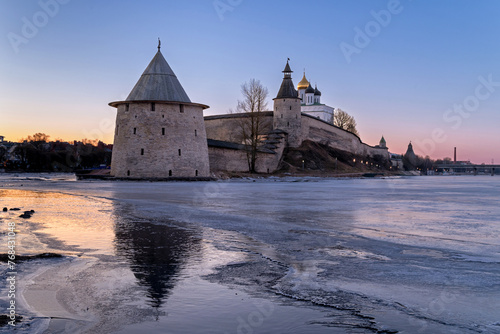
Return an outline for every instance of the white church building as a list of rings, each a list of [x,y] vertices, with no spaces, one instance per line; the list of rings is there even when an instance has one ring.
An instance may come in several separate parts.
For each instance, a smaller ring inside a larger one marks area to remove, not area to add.
[[[333,124],[334,108],[321,103],[321,92],[317,89],[317,85],[314,89],[308,80],[306,80],[305,71],[302,80],[298,83],[297,88],[301,102],[301,112],[305,113],[322,120]]]

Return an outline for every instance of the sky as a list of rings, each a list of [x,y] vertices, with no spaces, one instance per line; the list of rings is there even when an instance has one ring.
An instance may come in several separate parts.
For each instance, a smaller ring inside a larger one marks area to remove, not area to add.
[[[107,103],[125,99],[157,51],[157,39],[161,38],[162,52],[192,101],[209,105],[204,115],[223,114],[234,108],[241,97],[241,85],[253,78],[258,79],[269,91],[269,110],[281,84],[283,69],[289,57],[295,85],[299,82],[305,68],[306,78],[322,92],[322,103],[345,111],[354,116],[362,141],[375,146],[383,135],[391,152],[404,154],[410,140],[417,154],[434,158],[453,157],[453,148],[457,146],[457,159],[481,163],[500,162],[500,19],[500,0],[382,0],[318,0],[314,1],[216,0],[151,1],[113,0],[0,0],[0,134],[12,142],[41,131],[54,140],[100,139],[112,144],[116,111]]]

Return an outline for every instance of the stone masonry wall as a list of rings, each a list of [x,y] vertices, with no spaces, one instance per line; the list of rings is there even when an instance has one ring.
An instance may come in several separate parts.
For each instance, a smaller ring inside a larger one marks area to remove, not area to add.
[[[309,140],[324,144],[334,148],[354,153],[358,155],[372,157],[380,156],[388,160],[389,156],[388,149],[384,148],[373,147],[361,142],[360,138],[353,134],[311,116],[303,114],[302,125],[302,140]]]
[[[118,105],[113,154],[110,174],[116,177],[145,178],[192,177],[209,177],[210,173],[205,126],[203,118],[203,108],[198,105],[169,103],[155,103],[153,112],[151,103],[143,102],[131,102]]]
[[[333,148],[350,152],[361,156],[365,156],[374,158],[378,156],[389,159],[388,149],[373,147],[361,142],[360,138],[349,132],[336,127],[328,123],[306,114],[302,114],[300,126],[300,129],[295,127],[287,129],[298,133],[295,136],[300,143],[305,140],[309,140],[327,145]],[[210,167],[215,171],[248,172],[248,166],[246,154],[245,150],[236,150],[214,147],[209,147]],[[241,143],[241,141],[234,141],[233,138],[238,138],[240,131],[237,124],[240,120],[233,115],[210,116],[205,118],[208,138],[225,141]],[[265,153],[259,152],[256,164],[257,171],[261,173],[271,173],[278,169],[283,156],[283,152],[286,145],[286,138],[283,138],[275,151],[276,154]],[[269,112],[265,117],[273,121],[273,113]],[[271,126],[268,131],[272,131]]]
[[[212,139],[237,143],[243,143],[243,138],[241,132],[241,122],[246,120],[246,114],[223,114],[225,115],[207,116],[205,118],[205,126],[208,139]],[[262,112],[262,117],[264,118],[263,125],[263,133],[269,133],[272,129],[272,112]]]

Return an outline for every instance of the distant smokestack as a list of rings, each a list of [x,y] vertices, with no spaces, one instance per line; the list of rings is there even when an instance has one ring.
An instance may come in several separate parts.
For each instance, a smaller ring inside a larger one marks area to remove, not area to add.
[[[454,164],[456,164],[457,160],[457,150],[455,146],[454,148]]]

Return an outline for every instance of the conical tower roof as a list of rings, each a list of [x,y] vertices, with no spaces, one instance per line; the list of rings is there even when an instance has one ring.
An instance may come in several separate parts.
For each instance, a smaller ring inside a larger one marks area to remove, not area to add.
[[[134,87],[125,101],[166,101],[191,103],[191,101],[171,68],[158,48],[158,51],[147,67]]]
[[[298,98],[298,93],[295,89],[294,85],[291,78],[291,73],[293,72],[290,67],[288,61],[287,62],[287,63],[284,70],[283,69],[284,76],[280,89],[276,97],[277,98]]]

